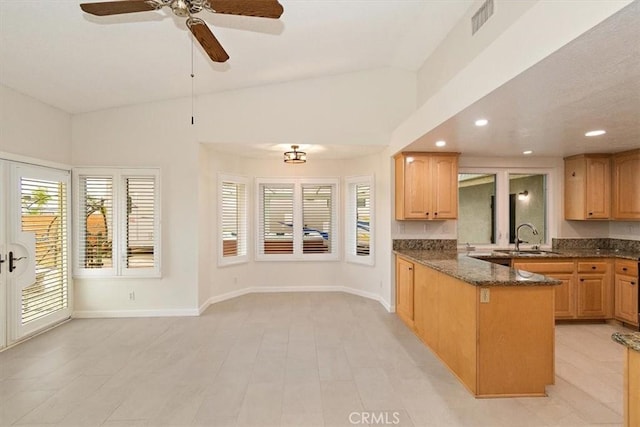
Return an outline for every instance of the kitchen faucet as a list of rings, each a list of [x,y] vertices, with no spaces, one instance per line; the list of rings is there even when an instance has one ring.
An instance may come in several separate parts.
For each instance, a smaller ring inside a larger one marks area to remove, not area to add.
[[[515,250],[516,252],[520,250],[519,247],[520,242],[524,243],[528,243],[521,240],[520,241],[519,235],[520,229],[525,226],[530,228],[532,231],[533,235],[538,235],[539,233],[535,226],[533,224],[529,223],[523,223],[519,225],[518,225],[516,230],[515,243]]]

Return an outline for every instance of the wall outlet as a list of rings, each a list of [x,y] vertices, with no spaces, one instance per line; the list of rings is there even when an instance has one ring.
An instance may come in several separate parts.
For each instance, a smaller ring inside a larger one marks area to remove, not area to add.
[[[490,301],[490,289],[486,288],[481,288],[480,291],[480,303],[489,303]]]
[[[136,292],[132,291],[130,292],[129,293],[129,300],[131,301],[135,301],[135,293]]]

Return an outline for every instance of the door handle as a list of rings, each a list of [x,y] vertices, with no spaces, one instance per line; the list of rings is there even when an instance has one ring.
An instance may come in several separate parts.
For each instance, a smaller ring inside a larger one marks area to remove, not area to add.
[[[2,258],[2,255],[0,255],[0,273],[2,273],[2,264],[7,260],[3,260]]]
[[[8,259],[9,261],[9,271],[10,273],[14,271],[16,268],[14,264],[14,262],[25,259],[27,258],[23,256],[23,257],[14,258],[12,250],[11,252],[10,250]]]

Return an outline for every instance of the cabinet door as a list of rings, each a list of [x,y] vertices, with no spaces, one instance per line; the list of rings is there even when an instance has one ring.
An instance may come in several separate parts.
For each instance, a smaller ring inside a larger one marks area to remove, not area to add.
[[[612,216],[616,219],[640,219],[640,150],[633,150],[635,151],[618,154],[614,156],[613,187],[613,211]]]
[[[431,219],[432,215],[430,197],[430,179],[431,173],[430,158],[426,156],[412,155],[405,158],[404,195],[404,216],[408,219]]]
[[[577,289],[577,318],[607,318],[607,303],[608,299],[606,277],[605,275],[585,275],[578,275],[578,280],[576,285]]]
[[[610,217],[611,195],[610,181],[611,181],[610,158],[587,158],[586,163],[587,180],[586,181],[586,219],[607,219]]]
[[[458,214],[458,160],[457,156],[434,156],[432,159],[432,219],[456,219]]]
[[[615,318],[638,326],[638,279],[634,277],[621,275],[617,274],[615,278]]]
[[[397,258],[396,267],[396,312],[401,319],[411,327],[413,327],[414,311],[414,264],[402,258]]]
[[[415,265],[414,286],[415,291],[414,298],[414,321],[416,333],[422,339],[424,343],[431,347],[434,351],[438,351],[438,318],[439,314],[438,303],[438,272],[420,265]]]
[[[554,287],[555,297],[555,319],[570,319],[574,318],[576,314],[575,301],[575,288],[572,274],[552,274],[551,277],[560,280],[562,284]]]

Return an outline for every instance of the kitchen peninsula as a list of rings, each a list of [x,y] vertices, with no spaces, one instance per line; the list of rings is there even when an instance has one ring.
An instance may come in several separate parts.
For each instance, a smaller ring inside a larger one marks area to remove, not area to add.
[[[396,249],[396,313],[445,364],[475,397],[545,396],[545,386],[554,383],[554,288],[560,281],[540,275],[482,261],[451,251]]]

